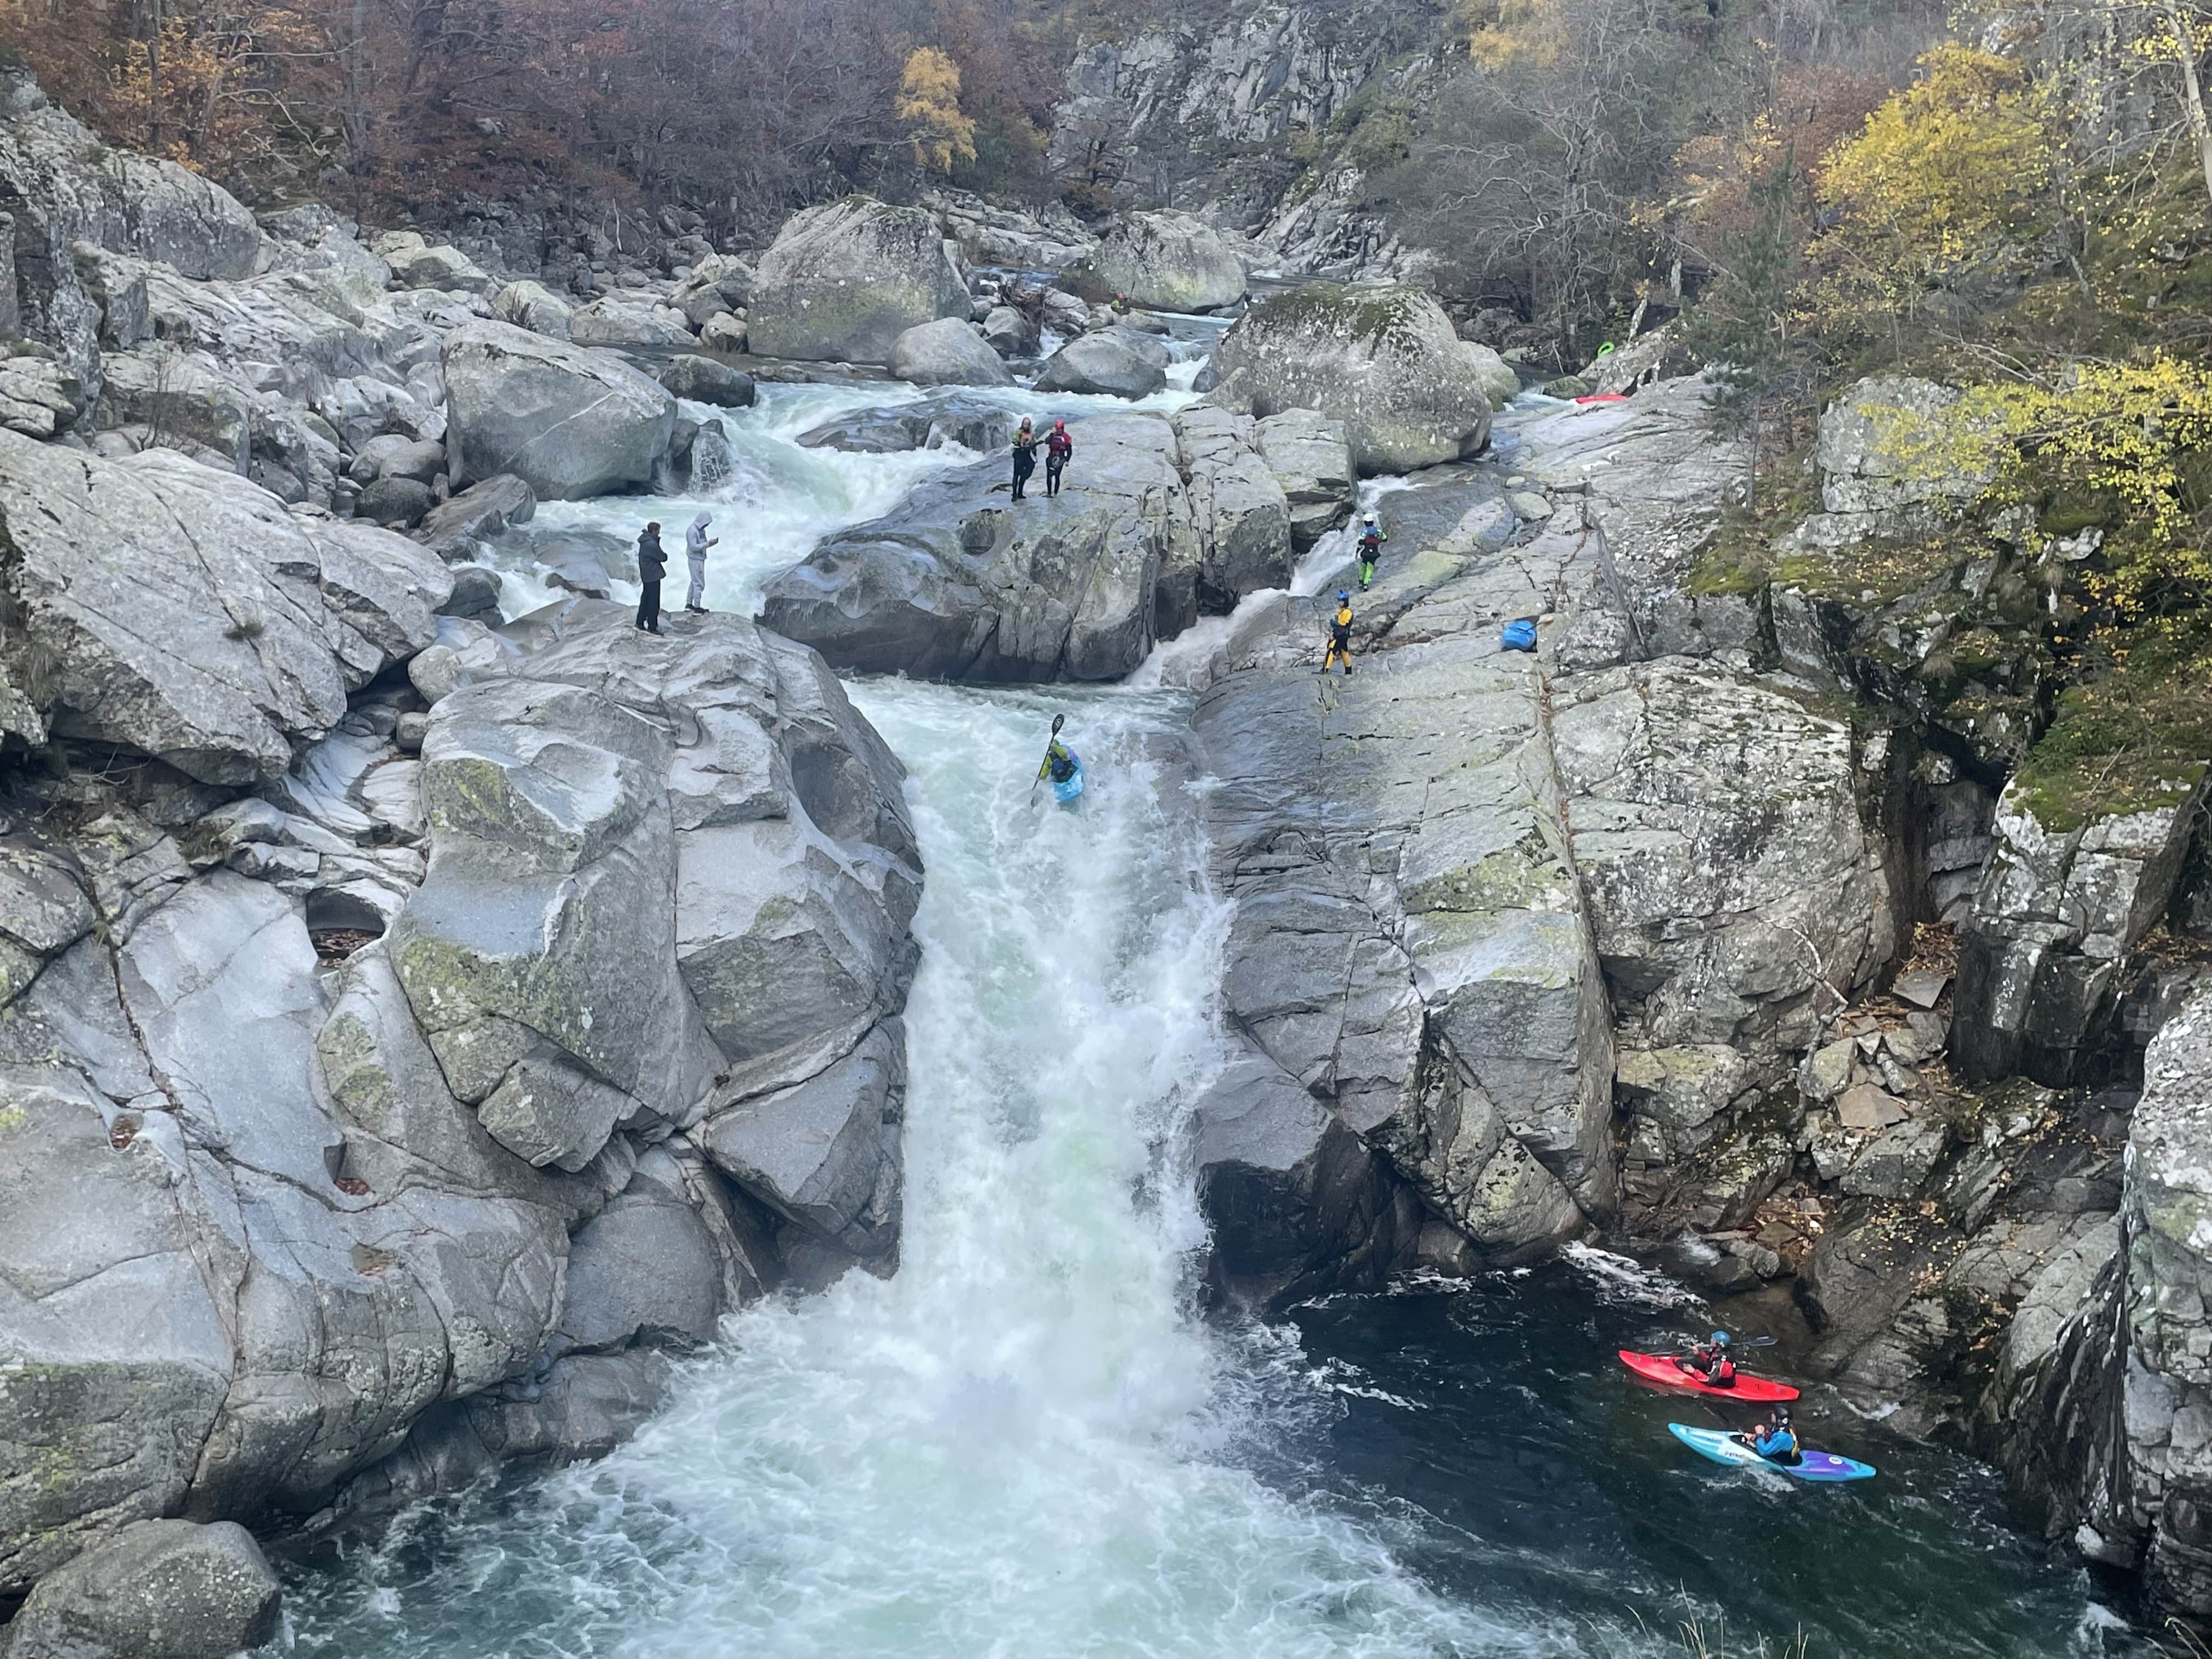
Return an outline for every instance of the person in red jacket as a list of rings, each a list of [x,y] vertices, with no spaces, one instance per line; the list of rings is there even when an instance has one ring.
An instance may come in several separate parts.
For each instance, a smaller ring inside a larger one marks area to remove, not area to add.
[[[1709,1342],[1696,1344],[1689,1356],[1677,1358],[1675,1364],[1707,1386],[1716,1388],[1732,1388],[1736,1382],[1736,1370],[1729,1349],[1729,1339],[1726,1332],[1714,1332]]]
[[[1046,442],[1046,470],[1048,498],[1059,493],[1061,474],[1073,452],[1073,441],[1067,432],[1065,419],[1056,419]]]

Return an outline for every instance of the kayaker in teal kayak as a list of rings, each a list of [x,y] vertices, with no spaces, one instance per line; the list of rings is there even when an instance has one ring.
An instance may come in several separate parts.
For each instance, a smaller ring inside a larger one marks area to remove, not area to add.
[[[1050,742],[1046,757],[1041,765],[1038,777],[1041,781],[1048,777],[1055,785],[1066,783],[1074,776],[1079,764],[1076,756],[1055,736]]]
[[[1777,1406],[1764,1425],[1738,1437],[1764,1459],[1787,1467],[1794,1467],[1802,1461],[1801,1450],[1792,1426],[1791,1414],[1787,1406]]]
[[[1689,1355],[1677,1358],[1676,1363],[1682,1370],[1698,1376],[1708,1386],[1717,1388],[1733,1388],[1736,1379],[1735,1366],[1729,1352],[1729,1338],[1727,1333],[1717,1330],[1711,1334],[1710,1341],[1696,1345]]]

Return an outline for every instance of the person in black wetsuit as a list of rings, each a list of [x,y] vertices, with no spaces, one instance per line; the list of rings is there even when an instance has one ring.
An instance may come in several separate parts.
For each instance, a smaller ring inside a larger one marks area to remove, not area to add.
[[[666,573],[665,557],[659,538],[660,526],[655,521],[648,523],[638,538],[638,556],[641,592],[635,626],[639,629],[657,635],[662,631],[659,626],[661,583]]]
[[[1341,661],[1345,675],[1348,678],[1352,671],[1349,645],[1353,617],[1348,591],[1340,591],[1336,596],[1336,607],[1328,618],[1328,640],[1322,673],[1327,677],[1337,662]]]
[[[1030,417],[1023,417],[1012,442],[1013,482],[1012,500],[1018,501],[1024,500],[1025,485],[1036,469],[1037,441]]]

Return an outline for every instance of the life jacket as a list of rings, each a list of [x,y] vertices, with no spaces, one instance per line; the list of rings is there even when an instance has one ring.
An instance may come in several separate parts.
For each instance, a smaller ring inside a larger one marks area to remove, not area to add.
[[[1736,1369],[1732,1359],[1723,1352],[1717,1356],[1717,1363],[1710,1364],[1707,1368],[1707,1382],[1711,1387],[1732,1387],[1736,1380]]]
[[[1386,538],[1378,527],[1370,527],[1363,532],[1359,539],[1359,545],[1363,555],[1371,559]]]
[[[1340,647],[1348,644],[1349,632],[1353,622],[1353,613],[1349,605],[1339,606],[1333,618],[1331,625],[1333,643]]]
[[[1072,453],[1073,446],[1072,437],[1063,430],[1056,429],[1047,437],[1047,447],[1048,453],[1052,458],[1064,461]]]
[[[1079,766],[1073,753],[1056,740],[1050,746],[1047,763],[1051,781],[1056,783],[1065,782],[1073,776]]]
[[[1793,1466],[1802,1461],[1802,1455],[1794,1431],[1785,1426],[1771,1430],[1763,1427],[1755,1433],[1753,1449],[1761,1457],[1778,1463]]]

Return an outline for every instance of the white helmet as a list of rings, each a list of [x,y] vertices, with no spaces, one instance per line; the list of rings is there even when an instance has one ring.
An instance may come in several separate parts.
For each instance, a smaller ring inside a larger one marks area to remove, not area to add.
[[[1376,520],[1376,512],[1370,509],[1364,512],[1363,516],[1365,522],[1369,524],[1374,524]]]

